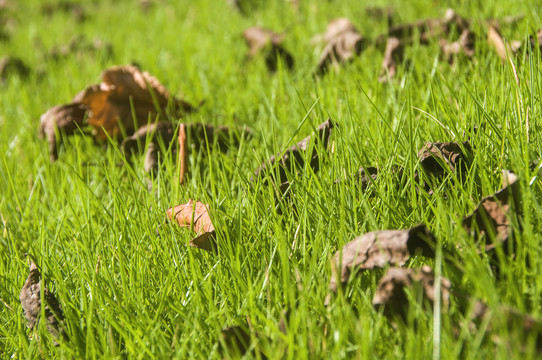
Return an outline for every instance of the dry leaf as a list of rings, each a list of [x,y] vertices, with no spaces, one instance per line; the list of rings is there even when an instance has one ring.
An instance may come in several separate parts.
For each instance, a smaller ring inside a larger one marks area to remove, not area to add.
[[[43,4],[41,8],[41,12],[45,15],[50,16],[57,12],[62,12],[68,14],[72,16],[76,22],[80,22],[84,21],[87,17],[86,11],[82,5],[74,1],[66,1],[62,0],[55,2],[51,3]]]
[[[466,231],[474,235],[475,232],[479,234],[478,240],[483,237],[485,238],[485,248],[480,250],[485,252],[493,250],[499,244],[506,242],[512,234],[512,229],[510,223],[511,210],[509,201],[513,200],[517,212],[519,208],[519,186],[516,175],[508,171],[503,171],[503,188],[491,196],[484,198],[472,214],[466,217],[463,221],[463,226]],[[505,252],[509,249],[502,247]]]
[[[472,149],[469,142],[466,141],[461,144],[454,142],[434,143],[430,142],[426,142],[423,147],[418,153],[421,165],[427,173],[438,175],[446,174],[446,170],[443,165],[450,169],[451,173],[456,173],[456,171],[465,172],[467,169],[467,157],[463,150],[470,152]]]
[[[268,29],[257,27],[252,27],[247,29],[242,33],[249,47],[249,57],[254,58],[260,53],[264,54],[267,67],[270,71],[276,71],[278,66],[277,58],[281,58],[283,62],[288,68],[292,68],[294,61],[292,55],[281,46],[284,38],[284,34],[276,33]]]
[[[516,54],[520,47],[522,43],[515,41],[511,43],[506,43],[500,34],[496,27],[490,25],[488,28],[487,41],[490,46],[494,48],[498,56],[504,61],[508,60],[508,57]]]
[[[377,310],[383,307],[385,316],[399,315],[406,319],[408,300],[405,291],[407,289],[414,289],[417,287],[423,289],[424,298],[428,300],[432,305],[435,300],[435,289],[434,285],[435,279],[433,270],[430,266],[426,265],[420,269],[402,268],[390,268],[378,283],[377,289],[372,301],[373,305]],[[451,284],[448,279],[441,277],[440,296],[443,310],[448,310]]]
[[[453,62],[454,57],[460,54],[463,54],[469,58],[473,58],[475,51],[475,35],[471,30],[465,29],[458,40],[451,43],[444,39],[440,39],[440,46],[444,57],[449,63]]]
[[[54,295],[46,288],[41,289],[41,275],[35,262],[31,259],[30,262],[30,272],[20,294],[20,300],[29,328],[34,328],[38,321],[41,314],[41,304],[45,304],[44,314],[47,322],[47,328],[54,338],[58,340],[60,336],[66,337],[62,325],[64,318],[62,310],[58,301]],[[43,299],[41,296],[41,291],[43,291]],[[55,345],[57,344],[55,340]]]
[[[20,59],[16,57],[5,55],[0,60],[0,82],[5,82],[9,76],[16,74],[21,78],[25,78],[29,76],[30,72],[30,68]]]
[[[242,326],[238,325],[225,328],[221,331],[220,338],[218,342],[218,352],[224,359],[239,358],[243,357],[248,352],[251,347],[252,342],[251,335],[252,331],[257,339],[259,335],[253,331],[250,322]],[[252,349],[250,358],[267,359],[261,348],[256,344],[255,348]]]
[[[157,79],[146,72],[142,72],[134,65],[111,67],[102,73],[102,84],[90,86],[77,95],[74,100],[82,103],[89,110],[88,123],[95,128],[95,137],[99,139],[107,139],[107,134],[115,139],[120,133],[119,122],[128,133],[148,123],[149,118],[154,121],[158,115],[165,115],[169,102],[175,111],[189,112],[194,109],[191,105],[181,100],[173,99],[165,88]],[[136,118],[135,129],[134,124],[131,101]]]
[[[76,132],[78,128],[82,128],[86,124],[85,117],[86,111],[84,107],[81,103],[74,102],[69,104],[56,106],[49,110],[40,117],[40,123],[39,132],[40,138],[46,138],[49,144],[49,153],[51,162],[56,161],[58,156],[57,151],[57,141],[56,134],[72,135]]]
[[[319,59],[318,70],[321,73],[326,71],[329,65],[333,65],[337,69],[339,64],[347,61],[355,56],[360,54],[366,44],[366,41],[363,36],[359,34],[355,27],[351,24],[349,20],[345,18],[339,18],[329,22],[326,32],[323,36],[326,45]]]
[[[304,165],[304,161],[305,157],[304,152],[310,147],[310,143],[313,138],[316,137],[316,141],[322,141],[324,147],[326,147],[328,142],[331,130],[335,125],[330,118],[316,128],[316,133],[307,137],[301,141],[287,149],[282,155],[280,154],[271,157],[268,161],[264,163],[255,171],[255,175],[252,179],[252,182],[266,177],[269,169],[274,167],[278,161],[279,165],[280,178],[277,182],[281,184],[281,188],[288,188],[287,170],[288,172],[294,167],[302,168]],[[316,146],[313,146],[313,150],[310,159],[310,166],[316,173],[319,169],[319,161]],[[265,184],[267,184],[267,180],[265,180]]]
[[[394,37],[389,37],[387,41],[385,52],[382,64],[382,73],[379,78],[379,82],[384,82],[396,75],[398,63],[400,63],[403,61],[404,53],[404,46],[398,38]]]
[[[434,241],[433,235],[425,225],[420,225],[408,230],[385,230],[367,233],[355,239],[344,246],[341,250],[337,252],[332,260],[332,274],[330,283],[330,287],[332,291],[336,292],[339,286],[346,284],[349,279],[352,272],[377,268],[384,268],[387,266],[404,266],[411,256],[419,254],[424,256],[431,257],[435,254],[431,245]]]
[[[53,47],[48,51],[48,55],[52,60],[57,61],[66,58],[71,55],[75,55],[80,60],[87,58],[92,53],[98,53],[103,54],[107,57],[110,57],[113,53],[113,49],[111,44],[100,39],[96,38],[90,42],[86,37],[79,35],[73,37],[68,44]]]
[[[182,227],[186,227],[195,232],[196,232],[196,237],[189,241],[191,246],[212,252],[216,250],[215,233],[215,229],[208,212],[208,205],[202,203],[198,201],[194,201],[190,199],[188,203],[176,206],[167,210],[167,216],[170,221],[176,221],[176,223]]]

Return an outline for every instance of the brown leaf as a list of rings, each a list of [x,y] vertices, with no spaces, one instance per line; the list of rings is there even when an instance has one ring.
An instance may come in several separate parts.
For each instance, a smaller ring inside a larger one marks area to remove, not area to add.
[[[253,330],[249,324],[231,326],[223,329],[220,335],[220,339],[218,342],[218,352],[224,359],[229,358],[240,358],[247,353],[250,348],[252,343],[251,334]],[[260,347],[256,345],[256,346],[251,352],[251,358],[267,359],[267,358]],[[257,332],[254,336],[258,337]]]
[[[77,129],[82,127],[86,124],[85,117],[86,111],[84,107],[81,103],[75,102],[70,104],[55,106],[49,110],[40,117],[40,123],[39,132],[40,138],[46,138],[49,144],[49,149],[50,161],[56,161],[58,156],[57,151],[57,140],[56,133],[70,135],[75,133]]]
[[[382,64],[382,73],[379,78],[379,82],[384,82],[396,75],[398,63],[400,63],[403,61],[404,53],[404,46],[399,38],[393,37],[389,37],[387,41],[385,52]]]
[[[311,135],[302,140],[288,149],[282,154],[277,154],[276,156],[272,156],[268,161],[264,163],[255,171],[255,175],[252,179],[252,181],[265,178],[269,169],[274,167],[278,161],[279,165],[280,179],[277,179],[279,184],[284,184],[284,188],[287,188],[288,179],[287,176],[287,171],[290,171],[294,167],[302,168],[304,165],[305,152],[310,146],[311,139],[316,137],[316,141],[322,141],[324,147],[326,147],[330,136],[331,130],[335,125],[330,118],[316,128],[316,134]],[[319,171],[319,161],[316,146],[313,146],[313,151],[310,157],[310,165],[314,172]],[[264,183],[267,184],[267,179]]]
[[[41,12],[45,15],[50,16],[57,12],[62,12],[68,14],[72,16],[76,22],[80,22],[84,21],[87,17],[86,11],[82,5],[74,1],[67,1],[61,0],[61,1],[43,4],[41,8]]]
[[[31,258],[30,263],[30,272],[20,294],[20,300],[29,328],[34,328],[38,321],[41,314],[41,304],[45,304],[44,314],[47,322],[47,328],[56,340],[61,336],[66,337],[62,325],[64,318],[62,310],[58,301],[54,295],[46,288],[41,289],[42,285],[40,272],[37,266]],[[43,291],[43,298],[40,292]],[[57,344],[55,340],[55,345]]]
[[[463,227],[469,233],[478,233],[480,238],[485,237],[485,248],[480,250],[485,252],[493,250],[499,244],[506,242],[512,234],[512,229],[510,224],[511,208],[510,199],[514,202],[516,212],[519,208],[519,186],[516,175],[508,171],[503,171],[503,188],[494,194],[483,199],[471,215],[467,216],[463,221]],[[502,249],[506,252],[508,249],[505,247]]]
[[[339,18],[329,22],[326,32],[323,36],[326,45],[320,57],[318,66],[318,70],[321,74],[326,71],[329,65],[331,65],[338,69],[339,64],[347,61],[355,56],[360,54],[366,44],[366,40],[346,18]]]
[[[444,39],[441,39],[439,43],[444,57],[449,63],[453,62],[454,57],[460,54],[463,54],[469,58],[473,58],[475,51],[475,35],[471,30],[465,29],[458,40],[451,43]]]
[[[521,45],[521,42],[515,42],[509,43],[505,42],[501,35],[496,27],[490,25],[488,28],[487,41],[490,46],[494,48],[498,56],[504,61],[508,60],[508,56],[515,56]]]
[[[449,168],[452,173],[458,171],[465,172],[466,170],[467,157],[463,150],[470,152],[472,149],[469,142],[467,140],[461,144],[454,142],[434,143],[430,142],[426,142],[423,148],[418,152],[418,156],[420,159],[420,163],[426,172],[436,175],[441,175],[447,172],[443,166],[443,165]]]
[[[66,58],[71,55],[75,55],[78,59],[82,60],[88,58],[89,54],[94,53],[102,54],[109,58],[112,55],[113,51],[112,45],[108,42],[102,41],[100,38],[96,38],[90,42],[85,36],[79,35],[72,38],[69,43],[53,47],[48,51],[48,55],[52,60],[57,61]]]
[[[208,205],[202,203],[198,201],[194,201],[190,199],[188,203],[176,206],[167,210],[167,216],[170,221],[176,221],[176,223],[182,227],[190,228],[190,230],[196,232],[196,237],[189,241],[191,246],[212,252],[216,250],[215,233],[215,229],[208,212]]]
[[[378,283],[377,289],[372,301],[373,305],[376,309],[384,308],[384,313],[386,316],[399,315],[406,319],[406,315],[408,310],[408,299],[405,292],[406,289],[423,289],[423,295],[432,305],[435,300],[435,288],[434,286],[435,278],[432,267],[425,265],[421,269],[403,268],[390,268]],[[441,277],[440,296],[443,310],[447,310],[449,303],[451,283],[448,279]]]
[[[5,55],[0,60],[0,82],[5,82],[9,76],[16,74],[21,78],[25,78],[29,76],[30,72],[30,68],[20,59],[16,57]]]
[[[268,29],[257,27],[250,27],[243,32],[243,35],[249,47],[249,57],[254,58],[260,53],[264,53],[266,64],[270,71],[276,71],[278,65],[277,58],[280,57],[288,68],[292,68],[294,62],[292,55],[281,46],[284,38],[284,34],[276,33]]]
[[[157,79],[146,72],[141,72],[138,67],[132,65],[111,67],[102,73],[102,84],[90,86],[76,96],[74,100],[82,103],[89,111],[88,123],[95,128],[95,137],[99,139],[107,139],[107,134],[114,138],[118,136],[120,132],[119,122],[129,132],[134,131],[134,123],[131,105],[132,101],[136,120],[135,129],[148,123],[149,119],[154,120],[159,115],[164,116],[169,102],[171,102],[175,111],[189,112],[194,109],[191,105],[181,100],[173,99],[165,88]]]
[[[330,283],[330,287],[332,291],[336,292],[339,286],[346,284],[349,279],[352,272],[377,268],[384,268],[387,266],[404,266],[409,259],[413,255],[419,254],[430,257],[435,255],[431,245],[434,240],[432,233],[423,225],[419,225],[409,230],[385,230],[367,233],[355,239],[344,246],[341,250],[337,252],[332,260],[332,274]]]

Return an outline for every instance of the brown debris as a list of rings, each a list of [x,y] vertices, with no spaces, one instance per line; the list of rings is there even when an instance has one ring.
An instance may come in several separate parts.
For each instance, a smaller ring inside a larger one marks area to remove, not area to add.
[[[343,63],[360,54],[366,44],[365,38],[361,35],[358,32],[348,19],[344,18],[339,18],[329,22],[326,32],[323,36],[326,45],[320,57],[318,65],[318,71],[321,73],[326,72],[330,64],[337,69],[338,69],[340,63]]]
[[[352,272],[377,268],[384,268],[389,265],[392,266],[404,266],[411,256],[418,254],[429,257],[433,256],[434,252],[431,245],[434,239],[428,228],[423,225],[419,225],[409,230],[385,230],[367,233],[355,239],[344,246],[341,250],[337,252],[332,260],[332,274],[330,283],[330,287],[332,291],[336,292],[339,286],[346,284],[349,279]]]
[[[274,167],[278,161],[279,165],[280,179],[277,179],[282,188],[286,189],[288,185],[287,171],[291,171],[292,167],[301,168],[304,166],[304,153],[310,146],[311,139],[316,138],[314,141],[322,141],[325,148],[328,142],[331,131],[331,129],[336,125],[329,119],[317,127],[315,134],[309,136],[292,146],[283,153],[273,156],[256,170],[252,181],[256,181],[258,179],[262,179],[266,177],[269,169]],[[318,172],[320,163],[318,156],[316,146],[313,146],[313,151],[310,157],[310,165],[314,172]]]
[[[521,46],[521,42],[517,41],[514,41],[510,43],[505,42],[501,35],[496,27],[490,25],[488,28],[487,41],[490,46],[494,48],[498,56],[504,61],[508,60],[508,56],[515,56]]]
[[[451,43],[444,39],[441,39],[439,42],[443,56],[450,63],[452,63],[454,58],[455,57],[460,54],[464,54],[466,57],[471,58],[475,55],[475,35],[471,30],[465,29],[461,34],[458,40]]]
[[[43,4],[41,8],[41,12],[45,15],[50,16],[58,12],[66,13],[72,16],[76,22],[81,22],[87,19],[87,13],[82,5],[74,1],[68,1],[62,0],[60,1]]]
[[[402,42],[396,37],[389,37],[387,41],[385,52],[382,64],[382,73],[377,81],[382,82],[386,82],[389,78],[393,78],[396,75],[398,63],[400,63],[403,61],[404,53],[404,46]]]
[[[503,171],[503,188],[494,194],[483,199],[471,215],[467,216],[463,221],[463,228],[469,233],[478,233],[479,238],[485,238],[485,248],[480,251],[487,252],[493,250],[498,245],[506,242],[512,234],[512,230],[510,222],[511,210],[509,202],[511,198],[514,203],[517,212],[519,209],[519,186],[516,175],[508,171]],[[504,252],[508,251],[507,247],[503,247]]]
[[[243,35],[249,47],[249,52],[248,56],[252,58],[256,57],[258,54],[263,53],[264,55],[267,68],[271,71],[276,71],[278,66],[277,59],[280,57],[288,68],[292,68],[294,63],[292,55],[284,49],[281,45],[284,39],[284,34],[276,33],[268,29],[257,27],[250,27],[243,32]]]
[[[463,151],[463,150],[472,151],[471,145],[467,140],[461,144],[454,142],[450,142],[438,143],[426,142],[423,148],[418,152],[418,156],[420,159],[420,163],[426,172],[436,175],[441,175],[447,172],[443,166],[444,164],[452,173],[456,173],[458,171],[464,172],[468,168],[466,167],[467,157]]]
[[[41,314],[41,304],[45,304],[44,314],[47,322],[47,329],[55,339],[59,339],[61,336],[65,337],[65,333],[62,324],[64,317],[62,310],[58,301],[54,295],[46,288],[42,289],[41,274],[32,258],[30,261],[30,272],[20,294],[20,301],[26,318],[28,322],[28,328],[35,328]],[[41,294],[43,290],[43,299]],[[55,345],[57,345],[56,340]]]
[[[86,125],[85,117],[86,111],[82,104],[77,102],[76,102],[65,105],[61,105],[53,107],[40,117],[40,121],[39,134],[40,138],[46,138],[49,144],[49,149],[50,161],[52,162],[56,161],[58,156],[57,149],[57,134],[73,135],[78,129]]]
[[[401,268],[390,268],[378,283],[377,289],[372,301],[373,305],[376,309],[384,308],[384,313],[386,316],[399,315],[406,319],[408,300],[405,293],[405,289],[414,289],[419,288],[423,289],[424,298],[428,300],[432,305],[435,300],[435,288],[434,286],[435,278],[432,267],[425,265],[421,269]],[[451,283],[448,279],[441,277],[441,283],[440,294],[443,310],[447,310],[449,303]]]
[[[113,49],[111,44],[100,39],[96,38],[90,41],[83,36],[74,36],[68,44],[53,47],[49,50],[48,55],[52,60],[57,61],[66,58],[71,55],[75,55],[77,58],[82,60],[92,53],[99,53],[109,57],[113,54]]]
[[[251,324],[248,322],[245,324],[232,326],[225,328],[221,331],[220,338],[218,342],[218,352],[224,359],[239,358],[243,357],[248,352],[251,347],[252,342],[251,331],[257,339],[259,335],[253,331]],[[267,357],[262,351],[260,347],[256,345],[251,351],[250,358],[267,359]]]
[[[30,68],[20,59],[16,57],[5,55],[0,60],[0,82],[3,83],[6,81],[9,76],[16,74],[22,78],[28,77],[30,73]]]
[[[182,227],[190,228],[190,230],[196,232],[196,236],[190,242],[190,246],[206,250],[211,252],[216,251],[215,233],[215,229],[208,212],[208,205],[190,199],[188,203],[176,206],[167,210],[167,216],[170,221],[174,221]]]

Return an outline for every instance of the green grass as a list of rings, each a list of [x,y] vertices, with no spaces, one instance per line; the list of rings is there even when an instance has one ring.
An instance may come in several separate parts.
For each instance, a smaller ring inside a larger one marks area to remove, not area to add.
[[[484,338],[484,327],[468,330],[469,314],[460,312],[453,297],[450,312],[441,316],[440,347],[434,344],[433,314],[412,302],[412,321],[395,327],[370,304],[381,272],[361,274],[326,308],[332,255],[359,234],[380,229],[407,228],[424,221],[446,248],[462,243],[464,274],[457,274],[445,263],[441,269],[455,287],[487,302],[493,310],[505,305],[542,318],[541,179],[528,166],[542,159],[541,117],[542,71],[539,52],[527,61],[514,60],[520,82],[517,86],[510,64],[504,64],[486,44],[481,20],[520,14],[526,15],[516,26],[503,26],[502,33],[510,39],[523,39],[541,26],[540,1],[502,1],[494,5],[486,1],[377,2],[398,7],[397,22],[442,16],[448,6],[475,20],[479,35],[475,63],[461,58],[453,67],[439,58],[438,43],[407,48],[408,67],[403,66],[390,84],[377,83],[383,51],[370,47],[352,62],[320,78],[312,78],[322,47],[311,45],[310,38],[325,31],[328,20],[347,16],[364,36],[375,37],[386,30],[386,22],[366,18],[362,1],[302,1],[298,13],[282,0],[266,3],[244,17],[220,0],[161,2],[144,14],[134,1],[83,1],[89,18],[80,24],[63,12],[44,17],[37,2],[20,1],[12,13],[17,21],[10,41],[0,42],[2,53],[22,58],[34,71],[27,80],[11,75],[0,88],[0,340],[0,358],[219,358],[217,343],[222,327],[243,323],[248,316],[260,339],[251,339],[270,358],[430,358],[436,353],[442,358],[536,358],[533,334],[502,325],[497,328],[500,344]],[[50,164],[45,141],[37,140],[38,117],[52,106],[65,103],[86,86],[98,82],[102,69],[134,61],[155,76],[173,93],[195,104],[206,100],[200,110],[182,121],[252,127],[255,137],[225,154],[200,152],[189,157],[191,174],[185,186],[178,185],[175,159],[169,156],[148,192],[148,176],[143,170],[143,156],[132,166],[115,166],[123,159],[117,144],[95,145],[91,139],[75,136],[60,147],[58,162]],[[511,169],[520,177],[522,224],[514,227],[519,246],[514,257],[502,257],[500,274],[493,275],[486,258],[473,254],[470,238],[457,224],[473,210],[481,199],[499,189],[501,169]],[[266,158],[297,141],[330,116],[339,125],[332,135],[335,152],[318,151],[324,162],[316,175],[309,167],[292,177],[291,198],[277,203],[272,185],[249,184],[253,171]],[[463,185],[449,176],[433,197],[416,191],[413,175],[419,168],[417,153],[425,141],[462,141],[469,135],[474,149],[473,163]],[[47,285],[62,303],[70,340],[55,348],[43,322],[31,340],[18,297],[28,273],[27,251],[37,258]],[[211,215],[218,232],[219,256],[186,246],[191,234],[168,226],[159,238],[155,229],[164,222],[166,208],[188,201],[189,197],[210,204]],[[288,31],[284,47],[295,55],[295,69],[268,74],[263,59],[247,62],[242,30],[253,25]],[[55,62],[46,58],[48,48],[68,43],[76,34],[112,43],[111,57],[98,53],[74,54]],[[367,191],[347,180],[360,166],[377,166],[385,171]],[[287,334],[281,334],[278,326],[284,309],[292,309]],[[395,165],[405,167],[405,179],[400,180],[388,170]],[[454,335],[454,323],[462,329]]]

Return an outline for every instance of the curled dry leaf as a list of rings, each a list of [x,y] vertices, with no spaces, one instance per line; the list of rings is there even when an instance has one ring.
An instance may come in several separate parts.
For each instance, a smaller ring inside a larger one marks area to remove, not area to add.
[[[446,172],[445,166],[453,173],[460,171],[465,172],[467,168],[466,164],[468,159],[466,152],[471,152],[472,150],[470,143],[466,141],[461,144],[454,142],[434,143],[430,142],[426,142],[423,148],[419,151],[418,156],[420,160],[420,163],[426,172],[436,175],[441,175]]]
[[[510,217],[512,216],[510,199],[514,202],[515,207],[515,211],[519,211],[519,198],[520,200],[519,186],[516,175],[506,170],[503,173],[503,188],[491,196],[484,198],[472,214],[466,217],[463,221],[463,226],[466,231],[471,234],[478,233],[481,238],[485,238],[485,248],[480,250],[484,252],[491,251],[499,244],[506,242],[512,234],[512,230],[510,222]],[[506,252],[508,249],[505,247],[502,249]]]
[[[339,18],[329,22],[326,32],[323,36],[326,45],[319,59],[318,70],[321,73],[326,71],[329,65],[331,65],[338,69],[339,64],[347,61],[355,56],[360,54],[366,44],[365,38],[361,35],[358,32],[348,19],[344,18]]]
[[[294,61],[292,55],[283,48],[281,44],[284,39],[284,34],[276,33],[268,29],[257,27],[250,27],[243,32],[243,35],[249,47],[249,57],[253,58],[263,52],[267,68],[271,71],[276,71],[278,66],[277,59],[280,57],[285,65],[289,68],[293,68]]]
[[[521,46],[521,42],[515,41],[511,42],[510,44],[504,41],[504,40],[496,27],[490,25],[488,28],[487,41],[490,46],[494,48],[498,56],[503,60],[508,60],[508,57],[515,55]]]
[[[181,100],[173,99],[167,90],[157,79],[146,72],[142,72],[134,65],[111,67],[102,73],[102,84],[90,86],[77,95],[75,100],[80,102],[89,110],[88,123],[95,128],[95,137],[99,139],[107,139],[107,134],[112,137],[117,137],[120,132],[120,125],[129,132],[134,131],[134,123],[132,109],[132,103],[136,119],[136,128],[148,123],[149,117],[153,120],[159,115],[164,115],[170,102],[175,112],[179,111],[188,112],[193,110],[192,106]]]
[[[382,73],[379,78],[379,82],[384,82],[396,75],[398,63],[400,63],[403,61],[404,53],[404,46],[399,38],[395,37],[389,37],[387,41],[385,52],[382,64]]]
[[[433,235],[425,225],[419,225],[409,230],[385,230],[367,233],[355,239],[347,244],[339,251],[334,256],[331,263],[332,273],[330,284],[330,289],[335,292],[338,290],[339,285],[346,284],[349,279],[352,272],[362,270],[368,270],[376,268],[384,268],[387,266],[404,266],[411,256],[419,254],[425,256],[430,257],[434,255],[432,244],[435,241]]]
[[[461,34],[458,40],[451,43],[444,39],[441,39],[439,43],[441,48],[442,53],[445,59],[450,63],[452,63],[455,57],[460,54],[464,54],[466,57],[471,58],[474,56],[475,50],[475,35],[471,30],[465,29]]]
[[[211,252],[216,251],[215,233],[215,229],[208,212],[208,205],[202,203],[198,201],[194,201],[190,199],[188,203],[176,206],[167,210],[167,216],[170,221],[175,221],[179,226],[189,228],[196,233],[196,237],[190,240],[190,246],[206,250]]]
[[[378,283],[377,289],[372,301],[373,305],[376,309],[384,308],[384,313],[388,316],[399,315],[406,319],[408,300],[405,291],[407,289],[415,290],[417,288],[422,290],[423,296],[426,299],[432,304],[435,300],[435,278],[433,270],[430,266],[426,265],[420,269],[404,268],[390,268]],[[441,277],[440,296],[443,310],[447,310],[449,303],[451,283],[448,279]]]
[[[52,108],[40,117],[40,121],[39,134],[40,138],[46,138],[49,144],[49,149],[50,161],[56,161],[58,156],[57,151],[57,134],[73,135],[77,129],[83,127],[86,123],[85,119],[86,110],[82,104],[77,102],[74,102],[69,104],[56,106]]]
[[[291,171],[291,169],[304,166],[305,151],[310,148],[311,141],[322,141],[323,146],[326,147],[331,133],[331,129],[335,126],[330,118],[316,128],[316,133],[307,137],[301,141],[287,149],[283,154],[277,154],[276,156],[272,156],[268,161],[264,163],[255,171],[255,175],[252,179],[252,181],[265,178],[267,175],[269,169],[274,167],[277,162],[279,163],[280,178],[277,182],[281,185],[281,189],[286,189],[288,186],[287,172]],[[319,160],[316,146],[313,146],[313,150],[310,157],[310,166],[316,173],[319,169]],[[267,179],[264,183],[267,184]]]
[[[20,293],[20,300],[29,328],[34,328],[42,314],[41,309],[43,303],[45,306],[44,313],[47,323],[47,328],[56,340],[61,336],[65,336],[64,330],[62,324],[64,317],[62,310],[58,301],[54,295],[46,288],[42,289],[41,274],[33,260],[31,258],[30,263],[30,272],[26,281]],[[43,290],[43,298],[41,293]]]

